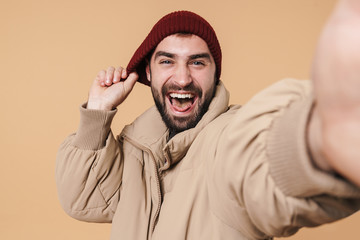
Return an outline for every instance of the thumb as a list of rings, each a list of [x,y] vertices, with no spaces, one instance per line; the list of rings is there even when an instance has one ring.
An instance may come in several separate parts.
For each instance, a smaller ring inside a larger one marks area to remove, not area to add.
[[[123,83],[124,85],[125,92],[129,93],[133,88],[135,84],[138,79],[139,78],[137,73],[136,72],[132,72]]]

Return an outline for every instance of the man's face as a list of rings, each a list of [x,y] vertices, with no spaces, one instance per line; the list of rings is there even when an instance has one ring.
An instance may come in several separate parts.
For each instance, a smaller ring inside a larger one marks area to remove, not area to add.
[[[157,107],[164,121],[171,131],[177,133],[196,126],[198,122],[206,112],[215,92],[216,81],[215,77],[216,65],[205,41],[196,35],[191,35],[175,34],[165,38],[159,43],[154,52],[146,69],[147,77],[151,84],[152,93]]]

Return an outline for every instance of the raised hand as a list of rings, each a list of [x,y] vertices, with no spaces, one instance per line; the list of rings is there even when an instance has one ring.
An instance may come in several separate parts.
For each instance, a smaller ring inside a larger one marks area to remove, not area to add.
[[[93,83],[89,92],[89,96],[87,106],[88,109],[111,110],[115,108],[123,102],[129,94],[133,88],[139,76],[135,73],[127,74],[126,70],[121,67],[115,68],[110,66],[106,71],[104,70],[100,71],[97,75]]]

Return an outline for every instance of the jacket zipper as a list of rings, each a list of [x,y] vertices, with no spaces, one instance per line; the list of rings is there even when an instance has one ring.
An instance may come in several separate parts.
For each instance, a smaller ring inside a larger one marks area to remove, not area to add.
[[[142,146],[144,145],[139,144],[135,141],[126,136],[123,135],[122,137],[128,141],[136,147],[148,153],[150,156],[152,160],[154,166],[155,172],[155,176],[157,187],[158,199],[159,199],[156,212],[152,222],[152,228],[151,230],[152,234],[155,228],[156,221],[158,217],[160,211],[161,203],[161,194],[160,185],[159,174],[158,172],[156,163],[155,158],[152,152],[149,148]]]

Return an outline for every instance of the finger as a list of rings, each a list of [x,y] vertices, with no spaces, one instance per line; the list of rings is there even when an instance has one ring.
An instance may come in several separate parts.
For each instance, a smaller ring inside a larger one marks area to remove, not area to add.
[[[105,83],[107,86],[111,86],[113,81],[114,76],[115,68],[111,66],[111,67],[108,68],[106,74],[106,79]]]
[[[126,69],[123,69],[121,77],[122,79],[126,79],[127,77],[127,73]]]
[[[120,81],[121,77],[121,76],[123,69],[122,67],[118,67],[115,71],[114,74],[113,83],[116,83]]]
[[[127,78],[125,82],[124,80],[124,89],[127,94],[132,90],[138,78],[138,74],[135,72],[131,73]]]
[[[105,70],[101,70],[97,75],[95,79],[96,83],[103,87],[105,86],[106,75],[106,71]]]

